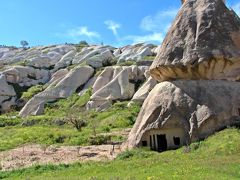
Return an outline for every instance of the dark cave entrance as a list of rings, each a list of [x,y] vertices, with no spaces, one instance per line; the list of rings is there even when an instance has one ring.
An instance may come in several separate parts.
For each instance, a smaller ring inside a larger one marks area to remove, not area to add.
[[[166,135],[164,134],[160,134],[162,135],[157,135],[157,145],[158,143],[157,151],[162,152],[162,151],[166,151],[167,149],[167,142]]]

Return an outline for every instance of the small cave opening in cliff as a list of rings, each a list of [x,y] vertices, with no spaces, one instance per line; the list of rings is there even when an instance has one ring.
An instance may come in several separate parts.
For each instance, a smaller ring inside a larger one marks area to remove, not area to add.
[[[166,135],[164,134],[160,134],[162,135],[157,135],[157,145],[158,143],[157,151],[160,152],[168,150],[167,149],[167,142]]]

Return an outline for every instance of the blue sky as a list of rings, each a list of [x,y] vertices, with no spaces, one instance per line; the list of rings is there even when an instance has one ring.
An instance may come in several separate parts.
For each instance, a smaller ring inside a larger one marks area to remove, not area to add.
[[[93,0],[1,0],[0,13],[0,44],[19,46],[20,40],[27,40],[31,46],[40,45],[59,44],[67,42],[70,43],[76,43],[81,40],[85,40],[92,44],[100,44],[101,42],[115,46],[120,46],[145,41],[160,44],[169,26],[181,5],[179,0]],[[240,0],[228,0],[228,5],[240,15]]]

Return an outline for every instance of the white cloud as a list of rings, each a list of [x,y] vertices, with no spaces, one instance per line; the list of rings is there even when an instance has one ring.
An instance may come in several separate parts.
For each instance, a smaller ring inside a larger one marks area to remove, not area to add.
[[[178,9],[170,9],[172,10],[160,11],[154,15],[150,15],[145,17],[141,20],[140,27],[141,30],[145,31],[146,34],[144,35],[131,35],[123,37],[123,40],[127,40],[131,41],[135,44],[136,43],[151,42],[160,43],[163,41],[164,37],[170,26],[172,21],[176,15],[178,11]]]
[[[144,36],[137,35],[133,35],[127,36],[123,38],[125,40],[129,40],[133,42],[133,44],[139,43],[150,42],[156,42],[161,43],[163,41],[164,35],[161,33],[151,33],[153,34],[142,35]]]
[[[240,3],[238,3],[234,5],[233,8],[236,13],[240,16]]]
[[[108,29],[112,31],[112,33],[116,36],[118,36],[118,31],[117,31],[120,27],[121,29],[121,24],[117,23],[112,20],[108,20],[103,23],[107,26]]]
[[[169,27],[169,24],[171,24],[171,22],[176,15],[178,11],[178,9],[172,9],[170,10],[160,11],[154,15],[150,15],[143,18],[141,22],[140,27],[142,30],[154,32],[161,32],[166,31],[167,27]]]
[[[96,38],[100,38],[100,34],[97,32],[93,31],[89,31],[88,28],[89,27],[83,26],[82,27],[78,27],[73,29],[68,30],[67,32],[67,36],[74,38],[80,37],[81,36],[85,36],[89,38],[89,39]]]

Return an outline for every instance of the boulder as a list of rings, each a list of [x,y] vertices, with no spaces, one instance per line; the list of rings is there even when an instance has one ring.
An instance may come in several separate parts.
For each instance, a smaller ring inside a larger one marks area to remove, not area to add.
[[[62,55],[62,56],[69,52],[73,50],[77,50],[76,49],[74,46],[70,45],[56,45],[58,46],[54,46],[50,48],[49,47],[49,52],[55,52]]]
[[[203,80],[196,81],[178,80],[180,81],[164,82],[160,83],[154,87],[154,88],[150,93],[144,103],[134,126],[129,135],[126,147],[149,146],[153,149],[160,151],[176,148],[182,145],[185,145],[195,141],[203,139],[217,131],[240,122],[240,82],[231,82],[219,80],[211,80],[213,81]]]
[[[23,66],[13,66],[8,69],[6,69],[3,73],[6,77],[7,82],[15,84],[19,84],[21,86],[26,86],[28,87],[33,86],[39,84],[44,84],[49,81],[50,77],[50,75],[49,71],[42,69],[35,69],[31,67]]]
[[[6,78],[4,74],[0,74],[0,113],[3,112],[10,110],[12,105],[15,105],[16,95],[16,94],[13,87],[7,83]]]
[[[44,91],[36,95],[28,102],[27,103],[20,112],[19,114],[21,117],[25,117],[31,115],[38,115],[43,114],[44,110],[44,103],[49,102],[64,98],[66,98],[72,95],[77,89],[85,84],[90,78],[93,74],[94,73],[94,69],[88,66],[81,66],[83,67],[78,67],[72,70],[68,73],[66,74],[64,78],[57,79],[50,84]]]
[[[73,50],[67,53],[63,56],[62,56],[61,60],[56,63],[55,67],[55,71],[61,68],[63,68],[69,66],[72,62],[76,54],[76,52],[77,51]]]
[[[0,96],[8,96],[13,97],[11,96],[16,96],[16,94],[13,87],[7,83],[6,76],[4,74],[0,73]]]
[[[90,100],[87,105],[87,109],[96,109],[101,110],[109,107],[114,101],[119,100],[128,100],[132,98],[135,92],[138,87],[140,82],[144,82],[145,78],[145,73],[148,69],[148,67],[126,66],[115,66],[111,67],[107,67],[98,77],[96,81],[93,86],[93,94],[90,99]]]
[[[114,57],[111,51],[107,49],[107,50],[98,55],[92,57],[86,60],[87,64],[93,67],[94,68],[100,68],[106,65],[111,65],[109,64]]]
[[[151,77],[149,77],[146,82],[142,85],[134,95],[131,101],[134,102],[136,102],[142,104],[147,97],[150,92],[155,86],[157,83],[158,82]]]
[[[53,74],[51,76],[51,80],[47,83],[48,85],[58,82],[64,78],[67,74],[69,72],[68,69],[61,69],[59,70]]]
[[[78,94],[80,96],[81,96],[90,88],[92,88],[97,79],[97,77],[95,76],[93,77],[85,84],[83,88]]]
[[[162,44],[157,56],[150,69],[152,76],[159,81],[175,79],[225,79],[233,81],[240,79],[240,19],[234,11],[228,9],[223,1],[219,0],[187,0],[182,6],[178,14]]]
[[[139,44],[126,46],[122,48],[115,51],[114,54],[115,54],[117,59],[118,59],[118,63],[131,60],[136,61],[145,60],[143,59],[147,56],[152,56],[155,54],[152,51],[152,50],[154,47],[154,45],[150,44],[142,44],[143,43]]]

